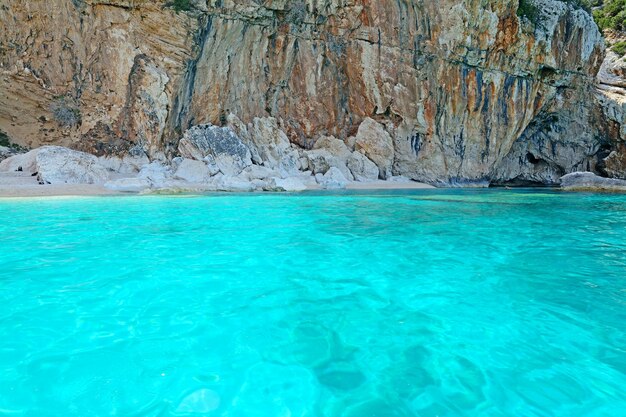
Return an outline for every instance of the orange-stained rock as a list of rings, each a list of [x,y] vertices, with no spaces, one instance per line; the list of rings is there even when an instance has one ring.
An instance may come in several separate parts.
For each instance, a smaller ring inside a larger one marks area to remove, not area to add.
[[[82,149],[141,149],[150,155],[175,152],[177,142],[189,127],[206,123],[224,125],[234,117],[253,133],[260,120],[270,120],[291,142],[310,149],[319,137],[331,135],[343,141],[356,134],[364,120],[376,121],[392,140],[393,156],[390,167],[377,164],[383,175],[401,175],[438,184],[462,184],[516,181],[550,182],[577,167],[596,164],[600,147],[595,132],[594,78],[604,55],[604,43],[589,14],[557,0],[536,0],[541,11],[537,23],[518,17],[516,1],[424,0],[277,0],[254,2],[247,0],[193,0],[194,11],[176,14],[160,1],[136,0],[96,1],[51,0],[44,2],[14,0],[0,11],[2,62],[0,85],[0,127],[19,143],[34,146],[43,143],[59,143]],[[70,95],[80,106],[81,125],[61,128],[48,109],[59,95]]]

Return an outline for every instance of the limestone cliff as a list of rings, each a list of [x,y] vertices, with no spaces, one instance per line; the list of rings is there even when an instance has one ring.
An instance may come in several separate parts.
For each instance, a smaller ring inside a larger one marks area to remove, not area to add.
[[[435,184],[552,183],[563,174],[582,169],[612,174],[604,160],[617,144],[615,129],[606,129],[607,111],[598,105],[595,76],[604,58],[604,42],[589,14],[567,3],[554,0],[536,0],[540,13],[532,19],[517,16],[518,2],[503,0],[269,0],[262,2],[238,0],[192,0],[190,11],[175,13],[165,2],[142,0],[13,0],[0,6],[0,21],[4,28],[0,36],[0,126],[15,142],[32,147],[50,142],[96,153],[145,153],[152,158],[174,157],[186,129],[205,123],[224,125],[235,120],[252,125],[255,117],[275,117],[290,141],[309,150],[322,137],[333,135],[353,148],[358,130],[391,141],[392,173]]]

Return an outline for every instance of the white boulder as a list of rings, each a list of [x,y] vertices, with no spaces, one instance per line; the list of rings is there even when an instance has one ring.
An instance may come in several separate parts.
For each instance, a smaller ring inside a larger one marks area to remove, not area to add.
[[[212,177],[211,172],[205,162],[192,159],[185,158],[180,161],[174,174],[174,178],[177,179],[187,181],[193,183],[205,183]]]
[[[220,127],[209,124],[192,127],[185,132],[184,137],[179,141],[178,149],[181,155],[186,158],[200,160],[204,160],[208,158],[207,162],[209,166],[214,163],[224,175],[234,176],[239,174],[243,169],[252,164],[251,153],[248,147],[237,135],[230,127]]]
[[[335,167],[331,167],[318,181],[318,182],[322,188],[329,189],[344,189],[349,182],[343,174],[339,169]]]
[[[24,154],[20,154],[9,157],[0,162],[0,171],[5,172],[10,172],[23,171],[32,174],[37,172],[36,163],[36,156],[40,149],[34,149]]]
[[[287,178],[271,178],[265,190],[272,191],[297,192],[303,191],[307,189],[307,185],[299,178],[295,177],[291,177]]]
[[[99,164],[96,156],[58,146],[44,146],[36,150],[35,162],[39,180],[49,184],[100,184],[106,182],[109,178],[109,174],[106,168]]]
[[[282,177],[286,177],[296,175],[299,167],[299,155],[297,150],[293,148],[286,134],[279,128],[276,118],[267,117],[265,118],[255,118],[253,122],[248,130],[251,140],[256,148],[258,154],[264,165],[270,168],[279,170]]]
[[[575,172],[566,175],[560,178],[560,185],[562,189],[573,191],[596,190],[626,192],[626,180],[606,178],[602,177],[590,172]]]
[[[155,161],[143,166],[139,172],[138,178],[148,180],[151,184],[156,185],[164,182],[172,177],[172,173],[169,167],[158,161]]]
[[[360,152],[353,152],[347,159],[347,166],[356,180],[362,182],[369,182],[378,180],[379,176],[379,170],[376,164]]]
[[[355,141],[355,150],[360,152],[366,156],[378,166],[381,178],[386,179],[392,176],[392,167],[394,159],[394,153],[393,140],[389,133],[385,130],[384,126],[370,118],[366,118],[359,126]]]

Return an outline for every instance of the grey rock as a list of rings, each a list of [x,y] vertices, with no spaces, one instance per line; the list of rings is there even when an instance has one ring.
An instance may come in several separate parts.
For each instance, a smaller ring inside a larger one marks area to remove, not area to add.
[[[332,167],[339,169],[346,178],[350,181],[354,179],[353,175],[350,171],[346,164],[347,158],[338,157],[332,153],[327,149],[315,149],[310,151],[305,151],[304,154],[308,160],[307,167],[315,174],[324,174]],[[348,152],[348,158],[350,155]]]
[[[326,150],[334,156],[339,159],[345,161],[350,157],[352,153],[348,147],[343,141],[332,136],[321,136],[316,142],[313,149],[322,149]]]
[[[348,181],[343,174],[339,169],[335,167],[331,167],[323,176],[319,182],[320,186],[326,189],[345,189],[349,181]]]
[[[211,172],[207,164],[202,161],[184,158],[179,164],[174,174],[174,178],[194,183],[205,183],[211,178]]]
[[[293,175],[297,175],[299,165],[299,153],[292,147],[290,142],[285,133],[279,127],[276,118],[267,117],[265,118],[255,118],[249,128],[248,132],[261,160],[263,161],[263,165],[279,171],[282,177],[288,177]]]
[[[386,179],[392,175],[392,167],[394,160],[394,149],[393,140],[389,133],[385,130],[384,126],[370,118],[365,118],[359,127],[355,141],[355,150],[360,152],[366,156],[378,166],[381,179]]]
[[[272,178],[268,183],[265,189],[269,191],[299,192],[307,189],[307,185],[299,178],[295,177],[288,178]]]
[[[218,191],[233,192],[250,192],[255,191],[256,185],[251,182],[244,179],[238,177],[224,176],[218,176],[214,183]]]
[[[182,156],[190,159],[203,160],[208,157],[212,157],[216,165],[223,174],[231,176],[239,174],[244,168],[252,164],[251,153],[249,148],[235,133],[230,127],[220,127],[207,124],[192,127],[186,131],[178,146],[178,150]]]
[[[375,163],[374,163],[368,158],[360,152],[354,152],[347,158],[347,166],[351,172],[355,180],[362,182],[376,181],[379,177],[379,170]]]
[[[39,148],[23,154],[19,154],[14,156],[9,157],[0,162],[0,171],[5,172],[14,172],[20,169],[24,172],[31,173],[37,172],[36,161],[36,156],[39,151]]]
[[[239,176],[249,181],[258,180],[266,180],[273,177],[280,177],[280,173],[276,170],[263,166],[255,165],[251,165],[242,171],[242,172]]]
[[[605,178],[599,176],[590,172],[576,172],[563,176],[560,180],[561,188],[574,191],[579,190],[594,190],[615,191],[626,192],[626,180]]]
[[[164,182],[172,177],[172,173],[170,168],[162,163],[157,161],[155,161],[143,166],[138,174],[138,178],[147,180],[154,185],[157,185]]]
[[[37,149],[35,158],[36,164],[36,172],[38,172],[38,179],[43,182],[51,184],[100,184],[106,182],[109,178],[109,174],[107,169],[98,163],[98,159],[93,155],[57,146],[45,146]]]

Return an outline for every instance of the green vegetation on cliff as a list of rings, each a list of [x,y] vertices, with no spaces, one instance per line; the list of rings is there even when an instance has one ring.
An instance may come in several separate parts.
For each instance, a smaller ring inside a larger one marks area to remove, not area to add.
[[[171,7],[174,11],[178,12],[185,11],[189,11],[192,9],[191,0],[173,0],[166,4],[166,6]]]
[[[517,15],[521,17],[527,17],[531,22],[536,23],[540,13],[540,9],[536,4],[535,0],[519,0]],[[563,2],[572,5],[576,8],[581,8],[591,13],[592,8],[598,5],[602,0],[563,0]],[[624,2],[625,0],[619,0]]]
[[[622,31],[626,30],[626,0],[607,0],[603,1],[595,1],[600,4],[594,4],[594,6],[599,6],[593,12],[594,17],[598,25],[601,30],[609,29]]]

